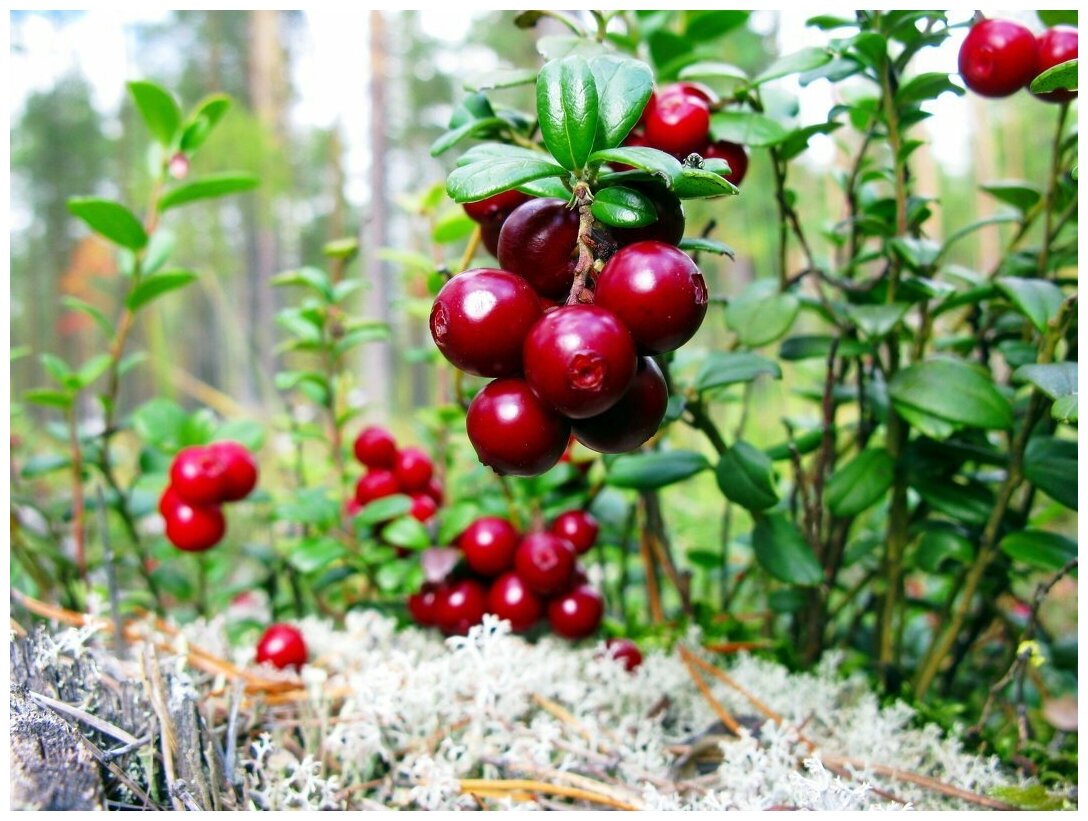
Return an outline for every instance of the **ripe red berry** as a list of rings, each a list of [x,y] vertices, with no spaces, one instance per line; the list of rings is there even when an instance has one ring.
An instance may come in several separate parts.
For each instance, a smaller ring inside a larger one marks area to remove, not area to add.
[[[435,625],[438,595],[443,585],[433,582],[424,582],[419,591],[408,596],[407,605],[408,611],[415,622],[421,626],[428,627]]]
[[[730,173],[724,177],[734,185],[739,186],[747,171],[749,159],[745,149],[739,144],[722,140],[711,143],[703,153],[704,160],[713,158],[725,160],[730,165]]]
[[[1076,27],[1058,24],[1037,37],[1037,53],[1038,61],[1035,76],[1057,65],[1078,57],[1078,35]],[[1077,91],[1061,90],[1034,95],[1042,100],[1057,103],[1069,101],[1077,97]]]
[[[543,613],[543,602],[524,582],[515,572],[508,572],[495,579],[488,591],[487,611],[500,618],[509,620],[514,631],[519,632],[529,629],[539,620]]]
[[[169,515],[180,505],[186,504],[180,497],[174,489],[172,485],[167,485],[162,494],[158,506],[158,510],[161,515],[165,517]]]
[[[280,623],[269,626],[258,642],[256,659],[258,663],[270,663],[280,669],[293,667],[297,670],[307,661],[308,651],[301,632],[296,628],[287,624]]]
[[[496,269],[473,269],[459,274],[448,281],[439,292],[434,302],[429,321],[431,333],[435,343],[446,359],[463,371],[477,376],[498,377],[520,374],[522,367],[522,344],[529,330],[542,314],[542,309],[535,292],[526,280],[507,271]]]
[[[628,672],[632,672],[642,663],[643,657],[638,647],[632,640],[625,638],[611,638],[606,641],[606,648],[605,655],[612,658],[621,663]]]
[[[669,399],[667,386],[658,365],[650,357],[639,357],[639,369],[626,393],[611,407],[600,415],[572,422],[572,430],[576,439],[588,448],[603,453],[624,453],[637,449],[656,433],[665,415]]]
[[[513,188],[482,200],[464,203],[462,207],[467,215],[478,224],[500,222],[519,206],[532,198]]]
[[[409,447],[400,451],[396,458],[393,472],[401,491],[406,493],[421,492],[425,491],[433,475],[433,463],[427,454],[418,448]]]
[[[589,551],[595,543],[599,532],[599,525],[596,519],[588,511],[580,510],[569,510],[559,515],[551,525],[550,532],[568,540],[574,548],[577,554],[581,555]]]
[[[569,541],[554,534],[543,532],[536,532],[525,535],[519,544],[514,556],[514,570],[530,590],[541,595],[548,596],[558,593],[569,586],[576,563],[576,554]]]
[[[376,499],[400,493],[400,485],[392,471],[383,469],[370,469],[357,481],[355,491],[355,499],[361,505],[365,505]]]
[[[647,142],[650,146],[682,158],[705,147],[709,131],[710,117],[709,107],[705,99],[678,86],[667,86],[655,95],[645,114],[645,134]]]
[[[496,576],[510,569],[513,565],[514,556],[519,542],[518,532],[510,522],[498,517],[487,516],[477,519],[468,526],[457,539],[457,545],[464,554],[466,562],[473,571],[484,576]]]
[[[480,623],[486,610],[486,592],[480,582],[472,579],[466,579],[448,584],[437,592],[435,607],[435,623],[444,633],[465,635],[471,626]]]
[[[213,442],[209,447],[210,453],[221,460],[225,466],[225,489],[221,498],[224,502],[238,501],[248,496],[256,486],[258,479],[258,467],[252,455],[242,444],[234,441]]]
[[[659,354],[677,349],[695,335],[706,313],[708,298],[705,282],[697,266],[684,252],[673,246],[658,242],[648,241],[627,246],[612,256],[602,271],[595,289],[595,305],[613,312],[629,330],[640,351],[645,354]]]
[[[219,505],[191,505],[177,497],[175,504],[163,513],[167,539],[177,548],[185,551],[198,552],[210,549],[221,541],[226,531],[226,521]]]
[[[192,446],[179,451],[173,460],[170,471],[170,482],[178,496],[184,501],[192,505],[214,504],[221,501],[227,486],[226,465],[222,459],[203,446]]]
[[[355,439],[353,449],[357,460],[366,467],[392,469],[397,452],[395,440],[391,433],[382,427],[370,426],[361,431]]]
[[[412,505],[409,512],[411,516],[424,523],[428,521],[434,516],[438,509],[438,504],[433,497],[425,493],[411,493]]]
[[[959,73],[967,87],[978,94],[987,97],[1003,97],[1011,95],[1029,83],[1037,74],[1037,46],[1035,37],[1028,28],[1021,23],[1009,20],[986,19],[973,26],[962,43],[958,58]]]
[[[542,296],[559,298],[568,295],[573,282],[574,270],[577,259],[577,243],[579,228],[579,215],[560,199],[538,198],[525,203],[513,211],[503,225],[498,244],[498,257],[501,267],[522,277]]]
[[[645,226],[630,228],[609,227],[609,231],[620,248],[641,241],[653,240],[677,246],[683,237],[685,226],[685,216],[680,199],[663,185],[654,181],[624,183],[624,187],[635,189],[646,196],[653,204],[657,217],[656,221]]]
[[[512,378],[495,380],[487,385],[474,397],[467,412],[466,425],[467,433],[480,461],[500,474],[528,476],[540,475],[557,463],[567,443],[570,431],[570,423],[536,397],[526,381]]]
[[[615,403],[629,386],[637,366],[634,342],[628,330],[613,313],[596,304],[575,304],[560,308],[543,316],[533,327],[526,338],[523,355],[526,380],[539,397],[562,414],[572,418],[583,418],[599,414]]]
[[[444,495],[442,487],[437,478],[432,477],[424,492],[434,500],[437,506],[441,506],[444,501]]]
[[[592,634],[599,626],[603,618],[604,604],[603,599],[598,591],[590,585],[582,584],[549,601],[547,608],[548,620],[554,632],[563,637],[574,640],[584,638]]]

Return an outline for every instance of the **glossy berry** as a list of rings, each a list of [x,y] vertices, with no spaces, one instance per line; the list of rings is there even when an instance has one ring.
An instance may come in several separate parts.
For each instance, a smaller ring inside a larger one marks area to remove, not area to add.
[[[721,159],[729,163],[730,173],[724,178],[738,187],[746,174],[748,167],[749,159],[744,147],[738,144],[722,140],[711,143],[703,153],[704,159]]]
[[[435,625],[438,595],[442,588],[441,584],[433,582],[424,582],[419,591],[408,596],[407,605],[409,613],[414,621],[421,626],[430,627]]]
[[[520,632],[531,628],[542,616],[544,607],[541,599],[532,591],[515,572],[508,572],[495,579],[488,591],[487,604],[487,611],[500,618],[509,620],[514,631]]]
[[[258,479],[258,467],[252,455],[242,444],[234,441],[213,442],[208,448],[213,457],[220,459],[225,466],[225,474],[224,489],[221,500],[225,502],[238,501],[248,496],[256,486]]]
[[[433,475],[433,464],[429,456],[418,448],[409,447],[400,451],[396,458],[393,472],[401,491],[406,493],[421,492],[425,491]]]
[[[298,669],[307,662],[308,652],[301,632],[291,625],[280,623],[271,625],[264,633],[258,643],[256,659],[258,663],[269,663],[280,669],[291,667]]]
[[[191,505],[178,497],[175,505],[164,513],[166,538],[176,547],[184,551],[198,552],[210,549],[221,541],[226,531],[226,520],[219,505]]]
[[[179,498],[192,505],[216,504],[222,500],[227,487],[226,465],[221,458],[212,453],[209,448],[202,446],[192,446],[179,451],[173,460],[170,471],[170,482]]]
[[[466,635],[470,627],[480,622],[486,610],[486,590],[477,580],[465,579],[447,585],[437,592],[435,606],[435,624],[446,634]]]
[[[401,488],[393,472],[385,469],[370,469],[357,481],[355,491],[355,499],[361,505],[365,505],[374,500],[399,493]]]
[[[578,555],[588,552],[596,542],[599,530],[599,525],[596,519],[588,511],[580,510],[570,510],[559,515],[549,528],[550,532],[568,540]]]
[[[642,663],[643,657],[637,645],[628,638],[611,638],[606,641],[605,655],[614,659],[622,664],[627,672],[632,672]]]
[[[556,298],[565,297],[569,292],[572,284],[577,256],[577,243],[579,228],[579,214],[560,199],[538,198],[525,203],[512,212],[503,225],[499,238],[498,257],[501,267],[522,277],[542,296]]]
[[[678,86],[667,86],[655,95],[646,111],[644,127],[646,141],[650,146],[682,158],[693,152],[701,151],[707,143],[710,120],[709,107],[705,99]]]
[[[616,402],[629,386],[637,366],[634,341],[627,329],[613,313],[596,304],[576,304],[560,308],[543,316],[533,327],[526,338],[523,353],[526,380],[539,397],[562,414],[571,418],[583,418],[601,413]]]
[[[704,279],[696,265],[684,252],[673,246],[658,242],[648,241],[627,246],[611,257],[598,278],[595,293],[595,305],[613,312],[629,330],[642,354],[659,354],[677,349],[693,336],[701,324],[707,309],[708,295]]]
[[[680,199],[663,185],[653,181],[623,183],[624,187],[631,188],[646,196],[654,206],[657,217],[656,221],[645,226],[630,228],[609,227],[609,232],[620,248],[637,242],[653,240],[677,246],[683,237],[685,226],[685,216]]]
[[[575,550],[567,540],[553,534],[544,532],[528,533],[519,543],[514,558],[514,570],[530,590],[544,596],[551,596],[569,587],[575,566]]]
[[[1057,65],[1078,57],[1078,33],[1075,27],[1064,25],[1058,25],[1047,30],[1037,37],[1037,53],[1038,61],[1036,69],[1036,76]],[[1035,95],[1041,100],[1057,103],[1069,101],[1077,97],[1077,91],[1057,90]]]
[[[562,637],[574,640],[587,637],[597,630],[603,618],[604,604],[603,599],[598,591],[588,584],[582,584],[550,600],[547,606],[547,618],[554,632]]]
[[[174,489],[172,485],[167,485],[162,494],[158,506],[158,510],[161,515],[165,517],[172,515],[174,510],[180,505],[184,505],[185,503]]]
[[[356,438],[353,446],[354,454],[357,460],[366,467],[392,469],[394,464],[397,453],[395,439],[389,431],[381,427],[375,426],[370,426],[361,431]]]
[[[669,398],[667,387],[660,369],[652,358],[640,356],[638,370],[627,392],[610,408],[600,415],[572,422],[572,430],[576,439],[588,448],[603,453],[624,453],[637,449],[656,433],[666,413]]]
[[[411,493],[412,503],[409,514],[419,521],[424,523],[428,521],[437,513],[438,505],[434,498],[426,493],[417,493]]]
[[[467,412],[466,424],[467,434],[480,461],[501,475],[538,476],[556,464],[566,445],[570,432],[570,423],[536,397],[526,381],[512,378],[495,380],[483,388],[473,399]]]
[[[1037,74],[1037,47],[1035,37],[1025,25],[1011,20],[986,19],[973,26],[962,43],[958,58],[959,72],[966,86],[977,94],[987,97],[1003,97],[1011,95],[1029,83]]]
[[[510,189],[482,200],[464,203],[463,208],[466,214],[474,221],[480,224],[487,223],[500,222],[519,206],[532,198],[514,189]]]
[[[515,554],[519,541],[519,534],[511,523],[502,518],[488,516],[477,519],[468,526],[457,539],[457,545],[463,553],[467,564],[475,572],[484,576],[496,576],[512,568]]]
[[[496,269],[473,269],[459,274],[448,281],[438,293],[431,310],[429,325],[435,343],[446,359],[463,371],[477,376],[498,377],[520,374],[522,366],[521,351],[523,341],[529,330],[543,313],[536,293],[525,279],[507,271]]]
[[[432,498],[439,507],[444,503],[444,493],[441,485],[437,478],[432,478],[428,483],[424,492]]]

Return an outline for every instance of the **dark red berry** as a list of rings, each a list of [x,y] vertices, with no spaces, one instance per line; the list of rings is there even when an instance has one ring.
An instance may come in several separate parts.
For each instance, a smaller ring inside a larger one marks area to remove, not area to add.
[[[437,602],[439,593],[442,588],[441,584],[433,582],[424,582],[419,591],[410,595],[407,601],[408,611],[415,622],[421,626],[428,627],[435,625]]]
[[[730,173],[724,177],[734,185],[739,186],[747,171],[749,159],[745,149],[739,144],[722,140],[711,143],[703,153],[704,159],[721,159],[729,163]]]
[[[529,629],[539,620],[543,613],[543,601],[533,592],[515,572],[508,572],[495,579],[488,591],[487,611],[500,618],[509,620],[514,631],[519,632]]]
[[[290,625],[280,623],[271,625],[264,633],[258,643],[256,659],[259,664],[267,662],[280,669],[291,667],[298,669],[307,662],[308,652],[301,631]]]
[[[507,271],[496,269],[473,269],[455,276],[442,287],[434,301],[429,322],[432,336],[441,353],[459,369],[478,376],[497,377],[520,374],[522,366],[521,349],[526,334],[543,313],[535,292],[525,279]]]
[[[192,505],[214,504],[221,501],[227,486],[226,466],[223,460],[208,448],[203,446],[192,446],[179,451],[173,460],[170,471],[170,482],[178,496],[184,501]]]
[[[438,504],[433,497],[425,493],[411,493],[412,503],[410,511],[410,515],[419,521],[424,523],[430,520],[438,510]]]
[[[473,399],[468,409],[466,423],[467,434],[481,462],[502,475],[535,476],[546,471],[557,463],[567,443],[570,431],[569,422],[540,400],[523,379],[497,379],[483,388]]]
[[[489,253],[497,259],[498,255],[498,246],[499,238],[501,233],[502,223],[485,223],[480,226],[481,232],[481,242]]]
[[[640,351],[645,354],[659,354],[677,349],[693,336],[701,324],[707,309],[708,295],[704,279],[692,259],[676,247],[659,242],[649,241],[627,246],[612,256],[602,271],[595,289],[595,305],[613,312],[629,330]]]
[[[1029,29],[1021,23],[1009,20],[986,19],[973,26],[962,43],[958,58],[959,73],[967,87],[978,94],[988,97],[1002,97],[1009,96],[1025,86],[1038,74],[1037,65],[1038,60],[1036,39]]]
[[[634,642],[626,638],[611,638],[606,641],[606,655],[621,663],[628,672],[632,672],[643,662],[642,654]]]
[[[520,205],[530,200],[530,196],[514,189],[510,189],[482,200],[464,203],[462,207],[467,215],[476,222],[482,224],[487,223],[500,222]]]
[[[355,499],[361,505],[365,505],[374,500],[399,493],[401,489],[400,485],[392,471],[383,469],[370,469],[357,481],[355,491]]]
[[[444,495],[442,487],[437,478],[432,478],[428,484],[424,492],[432,498],[439,507],[444,503]]]
[[[393,469],[397,451],[395,440],[391,433],[382,427],[370,426],[361,431],[356,438],[353,447],[354,453],[358,461],[366,467]]]
[[[571,418],[584,418],[601,413],[617,401],[630,384],[637,366],[634,343],[628,330],[613,313],[596,304],[576,304],[563,307],[544,315],[533,327],[526,338],[523,355],[526,380],[539,397],[562,414]]]
[[[637,449],[656,433],[666,413],[669,398],[666,384],[658,365],[650,357],[639,357],[639,368],[626,393],[610,408],[600,415],[572,422],[572,430],[576,439],[588,448],[603,453],[624,453]]]
[[[653,99],[652,107],[648,105],[645,117],[645,137],[650,146],[679,157],[702,150],[707,142],[710,120],[709,107],[705,99],[676,86],[670,86],[662,89]]]
[[[574,640],[584,638],[592,634],[599,626],[603,618],[604,606],[603,599],[598,591],[590,585],[582,584],[549,601],[547,608],[548,620],[554,632],[563,637]]]
[[[225,489],[221,498],[225,502],[237,501],[247,497],[256,486],[258,479],[258,467],[252,455],[242,444],[234,441],[213,442],[208,448],[213,456],[218,458],[225,464]]]
[[[433,475],[433,464],[429,456],[419,448],[409,447],[400,451],[395,459],[394,474],[402,492],[409,493],[425,491]]]
[[[630,228],[609,227],[609,231],[620,248],[637,242],[653,240],[677,246],[683,237],[685,226],[685,216],[680,199],[662,184],[654,181],[643,182],[625,182],[624,187],[635,189],[646,196],[653,204],[657,217],[656,221],[645,226]]]
[[[526,535],[519,544],[514,556],[514,570],[530,590],[544,596],[551,596],[569,587],[575,566],[575,552],[569,541],[554,534],[543,532],[534,532]]]
[[[477,519],[468,526],[457,539],[457,546],[463,551],[467,565],[477,573],[484,576],[496,576],[510,569],[513,565],[514,556],[519,542],[519,534],[511,523],[502,518],[488,516]]]
[[[168,540],[177,548],[185,551],[198,552],[210,549],[221,541],[226,531],[226,520],[219,505],[191,505],[182,500],[178,499],[176,503],[164,513],[165,531]]]
[[[1068,25],[1058,25],[1047,30],[1037,38],[1037,53],[1038,61],[1036,69],[1036,76],[1057,65],[1078,57],[1078,34],[1076,28]],[[1069,101],[1077,97],[1077,92],[1063,89],[1035,95],[1041,100],[1057,103]]]
[[[589,584],[589,578],[583,565],[576,562],[571,578],[568,589],[586,584]]]
[[[560,199],[538,198],[521,205],[511,213],[503,225],[498,244],[498,258],[502,268],[522,276],[542,296],[557,298],[567,296],[572,285],[577,255],[577,243],[579,228],[579,214]]]
[[[580,510],[570,510],[559,515],[551,525],[550,532],[568,540],[579,555],[588,552],[596,542],[599,530],[599,525],[596,519],[588,511]]]
[[[480,623],[486,610],[486,591],[479,582],[471,579],[465,579],[447,585],[437,592],[435,607],[435,623],[444,633],[466,635],[471,626]]]

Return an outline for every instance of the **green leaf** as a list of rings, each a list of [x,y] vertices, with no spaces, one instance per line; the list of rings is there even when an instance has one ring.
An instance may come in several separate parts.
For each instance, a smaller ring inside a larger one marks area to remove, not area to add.
[[[476,224],[460,207],[446,212],[439,217],[435,222],[431,238],[438,244],[444,244],[458,241],[468,236],[475,230]]]
[[[660,177],[667,187],[672,188],[674,179],[682,173],[682,165],[675,157],[653,148],[636,146],[632,147],[623,146],[594,152],[589,158],[590,163],[621,163]]]
[[[948,74],[939,72],[930,72],[915,76],[900,86],[895,95],[895,104],[900,107],[933,99],[946,92],[950,92],[960,97],[966,93],[963,88],[951,82]]]
[[[392,520],[406,515],[410,512],[413,502],[409,496],[402,494],[395,494],[373,500],[365,505],[362,509],[354,518],[357,523],[372,525]]]
[[[470,502],[460,502],[440,512],[437,539],[438,545],[451,545],[469,525],[480,516],[480,509],[477,504]]]
[[[513,68],[501,68],[495,70],[480,72],[469,76],[463,83],[464,90],[473,92],[494,89],[514,87],[534,83],[536,79],[537,73],[535,69]]]
[[[759,518],[752,533],[752,544],[757,561],[772,576],[784,582],[802,586],[815,586],[823,581],[823,569],[812,550],[794,523],[780,513]]]
[[[297,570],[302,573],[313,573],[326,567],[333,562],[343,557],[347,554],[346,548],[337,540],[330,537],[313,537],[302,540],[288,555],[288,562]]]
[[[213,94],[203,99],[197,106],[184,127],[179,146],[182,151],[192,152],[198,149],[206,140],[214,128],[232,105],[231,99],[223,94]]]
[[[165,211],[197,200],[213,198],[251,190],[258,186],[259,180],[253,175],[242,172],[220,172],[179,184],[165,193],[160,201],[160,210]]]
[[[241,444],[251,452],[257,452],[262,448],[265,438],[265,431],[263,426],[257,421],[245,419],[233,419],[224,422],[215,431],[213,441],[235,441]]]
[[[430,149],[431,156],[437,157],[452,147],[464,140],[474,136],[486,134],[502,128],[507,125],[505,120],[496,116],[472,120],[448,131],[435,140]]]
[[[966,565],[973,561],[975,550],[971,541],[953,529],[940,529],[928,529],[920,539],[915,557],[918,566],[929,573],[940,573],[948,561]]]
[[[70,198],[67,204],[69,212],[83,221],[93,230],[112,242],[132,250],[141,250],[147,243],[148,237],[139,219],[123,205],[107,200],[95,198]]]
[[[980,186],[982,190],[1000,201],[1010,205],[1021,213],[1025,213],[1033,208],[1042,198],[1042,192],[1039,187],[1027,182],[1019,181],[1002,181],[985,184]]]
[[[994,505],[994,494],[986,485],[974,480],[956,481],[946,478],[927,475],[911,477],[910,484],[932,508],[960,522],[981,527],[986,524]]]
[[[36,478],[71,466],[71,457],[65,454],[43,454],[34,456],[27,460],[20,471],[20,475],[24,478]]]
[[[730,80],[747,83],[749,79],[747,72],[735,65],[713,61],[702,61],[688,65],[680,70],[678,77],[682,80],[706,79],[723,80]]]
[[[174,402],[163,398],[155,398],[139,406],[132,414],[132,425],[137,434],[146,442],[160,449],[169,451],[176,448],[187,420],[187,415],[184,409]]]
[[[696,549],[686,551],[685,556],[689,563],[704,569],[714,571],[720,569],[722,562],[720,554],[708,550]]]
[[[710,467],[709,463],[703,455],[692,451],[677,450],[639,453],[619,456],[609,466],[605,482],[611,486],[643,490],[656,489],[682,481]]]
[[[566,201],[571,199],[572,191],[562,180],[554,177],[550,177],[531,181],[518,186],[517,190],[535,197],[559,199]]]
[[[898,237],[891,241],[890,246],[899,258],[912,270],[916,272],[924,273],[935,264],[940,254],[940,246],[932,240],[922,238]]]
[[[710,136],[715,141],[723,140],[741,144],[749,148],[774,146],[788,138],[790,132],[775,120],[765,115],[752,112],[727,110],[714,113],[711,117]]]
[[[559,60],[550,61],[543,66],[537,78],[537,113],[541,135],[546,146],[558,163],[568,170],[576,172],[582,170],[593,150],[599,122],[598,95],[593,74],[585,58],[578,55],[570,55]]]
[[[1057,571],[1078,554],[1076,542],[1064,536],[1040,530],[1027,529],[1010,533],[1003,538],[999,546],[1002,551],[1011,558],[1034,568],[1046,571]]]
[[[71,386],[74,375],[72,368],[61,358],[51,353],[41,353],[40,360],[47,373],[59,384],[63,386]]]
[[[113,358],[107,353],[103,353],[95,356],[85,362],[79,370],[77,376],[81,387],[85,387],[91,384],[106,372],[109,368]]]
[[[172,254],[176,245],[176,237],[169,229],[159,228],[150,237],[143,260],[142,273],[146,275],[158,271],[166,262]]]
[[[602,190],[597,193],[591,206],[591,212],[596,219],[608,225],[618,227],[638,227],[648,225],[656,221],[657,213],[653,203],[648,197],[636,190],[620,186],[613,186]]]
[[[936,359],[913,365],[897,373],[888,386],[889,395],[897,410],[916,411],[935,417],[953,425],[999,430],[1011,428],[1013,421],[1012,408],[1008,400],[997,389],[989,377],[973,367],[959,360]]]
[[[1075,419],[1078,382],[1077,362],[1063,362],[1061,363],[1035,364],[1024,365],[1018,368],[1013,375],[1016,380],[1027,380],[1048,396],[1057,401],[1071,401]]]
[[[171,291],[179,289],[197,280],[198,276],[193,271],[173,270],[161,272],[145,278],[135,287],[126,300],[126,306],[131,310],[135,311],[157,298]]]
[[[540,152],[525,152],[533,156],[512,156],[488,158],[453,169],[447,180],[447,191],[452,199],[459,203],[481,200],[531,181],[547,177],[565,177],[567,173],[563,168],[549,161]]]
[[[102,312],[94,306],[74,296],[66,295],[61,298],[61,304],[68,309],[81,313],[91,318],[102,332],[108,338],[112,338],[114,329],[112,324]]]
[[[51,389],[30,389],[25,391],[22,395],[24,401],[39,405],[59,408],[60,409],[67,409],[71,407],[73,402],[73,398],[71,394],[63,391]]]
[[[394,546],[420,550],[431,546],[431,539],[425,526],[413,517],[409,516],[404,516],[391,522],[382,529],[381,534],[382,540]]]
[[[689,10],[684,12],[684,35],[690,42],[714,40],[742,26],[748,19],[751,12],[744,10],[718,10]]]
[[[740,351],[742,352],[712,352],[705,360],[695,380],[695,388],[699,391],[752,381],[763,374],[778,380],[783,376],[779,365],[771,359],[755,353]]]
[[[833,55],[825,48],[809,47],[780,58],[752,80],[752,86],[758,86],[775,79],[815,69],[831,61]]]
[[[1026,316],[1040,333],[1045,333],[1050,320],[1056,317],[1064,300],[1064,296],[1060,288],[1052,282],[1040,279],[1028,279],[1013,277],[1001,277],[996,280],[997,286],[1014,305],[1018,311]]]
[[[788,361],[797,361],[815,358],[827,359],[835,337],[824,335],[799,335],[784,340],[779,350],[779,358]],[[873,348],[866,343],[858,340],[841,339],[836,352],[838,357],[848,357],[874,354]]]
[[[643,62],[616,54],[607,54],[589,59],[589,67],[593,77],[597,96],[598,114],[597,131],[594,144],[595,149],[606,149],[618,146],[637,122],[653,90],[653,76],[649,67]]]
[[[834,515],[844,517],[856,516],[880,500],[891,486],[894,479],[895,462],[884,448],[868,447],[846,464],[836,469],[828,481],[825,491],[825,502]]]
[[[733,196],[740,193],[739,189],[732,183],[725,179],[722,174],[710,169],[702,169],[690,167],[684,167],[679,176],[674,179],[673,190],[677,197],[681,199],[709,198],[724,196]]]
[[[275,287],[298,286],[309,288],[320,298],[322,302],[329,303],[333,301],[333,294],[331,281],[327,272],[314,266],[304,266],[300,268],[282,272],[273,276],[269,282]],[[428,269],[433,265],[428,258]]]
[[[1029,88],[1031,92],[1038,94],[1059,90],[1067,90],[1074,91],[1078,90],[1078,59],[1075,58],[1054,66],[1039,74],[1030,84]]]
[[[157,84],[143,81],[128,82],[128,87],[138,110],[152,134],[159,143],[168,148],[172,145],[181,121],[181,113],[177,103],[173,96]]]
[[[1077,443],[1048,436],[1035,436],[1028,442],[1023,459],[1023,469],[1025,478],[1052,498],[1071,509],[1077,510],[1078,496]]]
[[[733,248],[719,241],[704,237],[689,237],[681,240],[680,249],[691,255],[694,253],[704,252],[727,256],[735,260],[735,252]]]
[[[730,303],[725,310],[725,320],[728,327],[736,333],[742,345],[752,348],[760,347],[781,338],[788,332],[800,310],[800,301],[790,292],[778,292],[777,283],[771,280],[757,280],[747,287],[744,292]]]
[[[1066,25],[1077,26],[1079,17],[1077,9],[1073,8],[1064,10],[1037,10],[1036,14],[1045,27],[1051,27],[1064,24]]]
[[[882,34],[870,31],[860,33],[853,38],[852,45],[852,51],[863,64],[878,71],[882,71],[884,63],[887,58],[887,40]]]
[[[885,336],[893,330],[910,307],[906,302],[874,305],[849,305],[846,310],[846,314],[850,319],[866,337],[877,340]]]
[[[758,511],[774,506],[778,501],[778,494],[774,485],[772,461],[764,452],[741,440],[739,440],[723,454],[715,471],[718,486],[729,500],[736,503],[749,510]]]
[[[1060,810],[1072,808],[1064,791],[1049,792],[1043,784],[1036,783],[1025,787],[1011,786],[994,787],[991,792],[994,797],[1020,809],[1046,811]],[[1070,20],[1065,15],[1072,15],[1071,23],[1076,24],[1076,10],[1068,12],[1058,11],[1037,11],[1038,16],[1051,26],[1056,23],[1047,22],[1047,18],[1059,20],[1064,23]]]

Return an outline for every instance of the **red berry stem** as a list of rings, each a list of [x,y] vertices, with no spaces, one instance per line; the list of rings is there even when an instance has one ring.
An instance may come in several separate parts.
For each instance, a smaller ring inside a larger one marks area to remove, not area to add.
[[[579,214],[579,228],[577,245],[578,251],[578,259],[574,272],[574,280],[566,304],[571,305],[593,303],[593,293],[587,286],[587,277],[594,266],[594,258],[592,233],[595,221],[591,211],[593,196],[587,183],[579,181],[574,190],[574,197]]]

